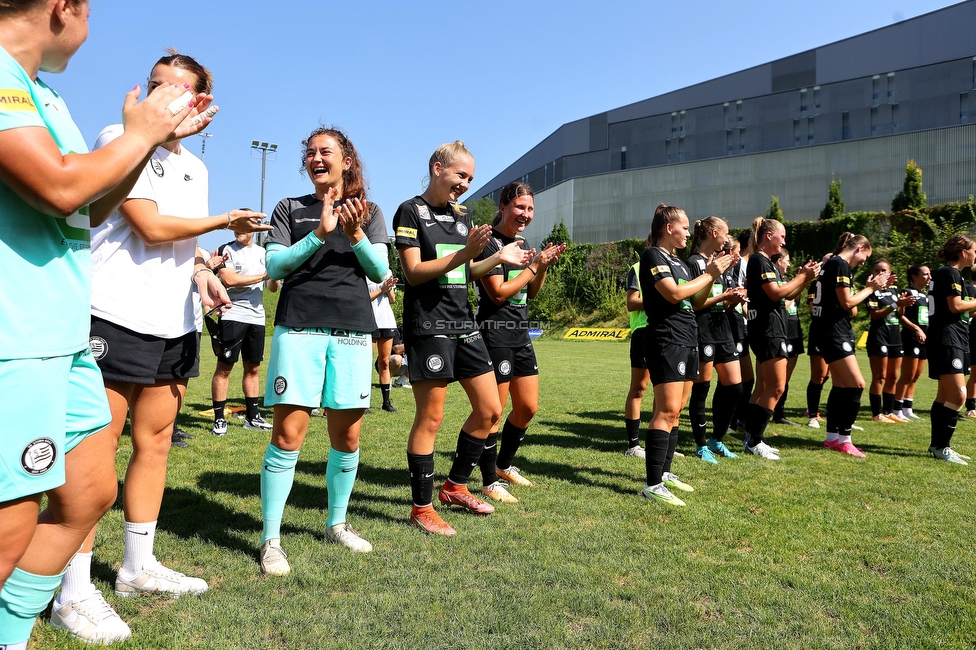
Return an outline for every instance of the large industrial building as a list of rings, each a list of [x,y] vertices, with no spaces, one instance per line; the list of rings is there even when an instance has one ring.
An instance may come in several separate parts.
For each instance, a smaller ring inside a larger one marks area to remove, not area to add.
[[[732,226],[744,226],[768,207],[771,195],[776,195],[789,220],[816,220],[825,204],[831,179],[840,179],[847,210],[890,210],[891,199],[902,186],[906,161],[914,158],[922,169],[929,204],[963,200],[976,193],[976,0],[971,0],[866,33],[563,125],[472,195],[476,198],[490,196],[497,202],[500,189],[513,180],[527,181],[535,191],[536,217],[524,235],[535,245],[562,219],[576,242],[602,242],[646,235],[655,206],[661,202],[684,207],[692,219],[714,214],[724,217]]]

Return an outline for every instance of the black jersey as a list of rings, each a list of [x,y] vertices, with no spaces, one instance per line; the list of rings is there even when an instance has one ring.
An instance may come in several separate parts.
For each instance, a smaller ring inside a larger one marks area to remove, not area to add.
[[[798,314],[797,300],[790,300],[788,306],[785,297],[782,301],[785,309],[786,319],[786,336],[790,341],[802,338],[803,334]],[[786,281],[780,281],[781,286]]]
[[[639,278],[640,286],[648,289],[643,296],[644,309],[648,322],[647,329],[659,344],[669,344],[697,348],[698,342],[697,325],[692,306],[690,297],[673,304],[662,295],[656,286],[657,282],[671,277],[677,285],[683,284],[692,279],[688,268],[681,259],[668,253],[659,247],[653,247],[645,250],[641,256]]]
[[[726,305],[723,301],[696,312],[700,344],[728,343],[733,341],[732,329],[726,314]],[[693,278],[703,275],[707,266],[708,261],[701,253],[696,253],[688,257],[686,263]],[[733,286],[729,271],[714,279],[710,292],[711,297],[719,296]]]
[[[838,255],[836,255],[824,263],[815,283],[813,303],[811,309],[812,315],[811,332],[823,340],[849,340],[853,338],[850,311],[841,306],[837,294],[837,288],[843,288],[849,292],[852,286],[851,269],[848,262]]]
[[[748,312],[749,316],[749,336],[751,341],[761,337],[767,339],[786,338],[786,318],[785,309],[781,301],[771,299],[765,291],[764,285],[771,282],[778,286],[782,280],[782,276],[774,263],[762,253],[755,253],[749,257],[746,283],[749,302]]]
[[[905,291],[915,299],[914,304],[910,305],[905,308],[904,315],[906,319],[918,326],[925,332],[928,332],[929,318],[929,306],[927,293],[918,291],[914,289],[909,289]],[[906,345],[910,343],[917,343],[917,338],[914,329],[902,327],[902,334],[903,340]]]
[[[976,319],[973,319],[971,313],[967,311],[961,314],[962,320],[967,326],[969,334],[969,340],[973,341],[974,324],[976,324]],[[964,292],[963,297],[964,301],[976,300],[976,287],[970,282],[964,284]]]
[[[961,314],[950,312],[948,308],[948,298],[955,296],[964,296],[964,285],[960,271],[951,266],[947,265],[937,270],[933,275],[933,282],[932,295],[934,299],[933,310],[930,316],[930,326],[927,336],[927,345],[968,349],[968,329],[962,318]]]
[[[404,292],[403,313],[404,335],[409,336],[431,336],[435,335],[469,333],[477,328],[468,299],[467,285],[470,277],[470,263],[465,263],[443,275],[417,286],[407,283]],[[471,217],[463,207],[457,204],[436,207],[428,203],[419,195],[399,205],[393,220],[396,247],[419,247],[422,262],[449,256],[465,247],[472,224]]]
[[[285,279],[280,291],[274,324],[289,327],[320,327],[337,328],[360,332],[371,332],[376,329],[365,273],[352,249],[349,238],[338,224],[327,236],[321,247]],[[323,202],[312,195],[282,199],[274,209],[271,220],[272,230],[267,242],[291,246],[303,239],[320,224]],[[384,217],[377,204],[369,202],[369,224],[363,229],[370,243],[390,245]]]
[[[876,291],[866,300],[866,306],[869,312],[878,311],[891,308],[890,312],[882,318],[871,318],[868,335],[871,342],[878,346],[896,345],[901,343],[899,320],[897,303],[900,293],[899,289],[892,287]]]
[[[734,340],[739,341],[745,341],[747,337],[747,321],[746,314],[747,308],[741,303],[735,305],[732,309],[725,311]],[[727,272],[730,287],[745,287],[746,273],[748,259],[740,259],[739,263],[732,267]]]
[[[530,342],[526,325],[528,320],[528,306],[527,302],[528,284],[516,294],[499,305],[495,304],[483,287],[479,285],[479,299],[476,319],[486,344],[489,348],[522,347]],[[518,242],[521,248],[528,249],[521,237],[511,238],[493,229],[492,236],[484,249],[477,259],[482,260],[488,258],[505,246],[513,242]],[[525,267],[502,263],[488,272],[486,276],[502,276],[503,282],[513,279],[523,271]]]

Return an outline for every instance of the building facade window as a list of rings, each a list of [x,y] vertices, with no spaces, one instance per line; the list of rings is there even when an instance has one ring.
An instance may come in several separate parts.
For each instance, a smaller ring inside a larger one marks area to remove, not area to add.
[[[810,117],[807,121],[807,131],[808,129],[807,138],[808,144],[814,142],[815,136],[814,119]]]
[[[959,99],[959,116],[960,122],[965,123],[969,121],[969,92],[965,92],[960,94]]]
[[[879,75],[874,75],[872,79],[872,106],[875,106],[879,105],[881,96],[881,83]]]
[[[842,140],[849,140],[851,137],[850,131],[849,116],[849,112],[842,112]]]
[[[622,145],[620,152],[620,169],[624,171],[627,167],[627,147]]]
[[[894,103],[895,89],[895,74],[896,73],[892,72],[887,74],[887,101],[889,104]]]
[[[877,135],[879,128],[878,119],[879,119],[877,107],[872,107],[870,114],[870,131],[872,136]]]

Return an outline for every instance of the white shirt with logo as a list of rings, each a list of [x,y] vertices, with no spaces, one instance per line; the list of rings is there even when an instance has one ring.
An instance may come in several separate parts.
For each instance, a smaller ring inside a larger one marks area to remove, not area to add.
[[[195,317],[200,308],[200,298],[192,289],[192,276],[197,244],[196,238],[150,246],[141,240],[118,211],[92,233],[92,290],[91,311],[93,315],[139,333],[168,339],[176,338],[195,330]],[[204,164],[183,146],[177,154],[159,147],[140,175],[128,198],[154,201],[161,215],[195,219],[209,217],[208,194],[208,173]],[[94,149],[99,149],[123,133],[122,125],[112,125],[104,129],[98,137]]]

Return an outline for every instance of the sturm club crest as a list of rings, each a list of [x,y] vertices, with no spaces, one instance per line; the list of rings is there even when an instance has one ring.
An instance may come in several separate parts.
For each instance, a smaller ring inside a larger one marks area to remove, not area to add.
[[[851,342],[846,341],[842,343],[842,347],[845,352],[851,352],[853,349]]]
[[[464,236],[468,236],[468,229],[466,225],[462,223],[458,222],[456,225],[456,229],[459,235]]]
[[[743,345],[741,342],[737,342],[736,345],[736,351],[741,354],[743,351]]]
[[[439,372],[444,366],[444,360],[440,355],[434,354],[427,358],[426,367],[432,372]]]
[[[286,379],[282,376],[277,376],[274,381],[274,390],[276,394],[280,396],[286,391],[287,387],[287,383]]]
[[[105,339],[99,336],[90,336],[89,346],[93,357],[96,361],[104,358],[107,353],[108,345]]]
[[[677,370],[679,375],[684,376],[686,371],[686,364],[684,361],[680,362],[679,362],[677,366]]]
[[[159,177],[163,177],[165,172],[161,162],[154,157],[151,161],[151,167],[154,173]]]
[[[45,437],[36,439],[29,443],[25,448],[21,457],[21,463],[24,470],[31,475],[41,475],[47,472],[55,465],[58,453],[57,448],[53,440]]]
[[[711,345],[707,345],[703,347],[704,356],[710,359],[713,355],[714,351],[714,347]]]
[[[879,350],[883,353],[881,354],[887,354],[888,350],[887,346],[882,345]]]
[[[962,359],[954,358],[951,363],[952,367],[957,370],[958,370],[962,369],[963,365]]]
[[[512,370],[512,364],[508,360],[504,360],[500,362],[498,367],[500,374],[505,375],[509,375]]]

